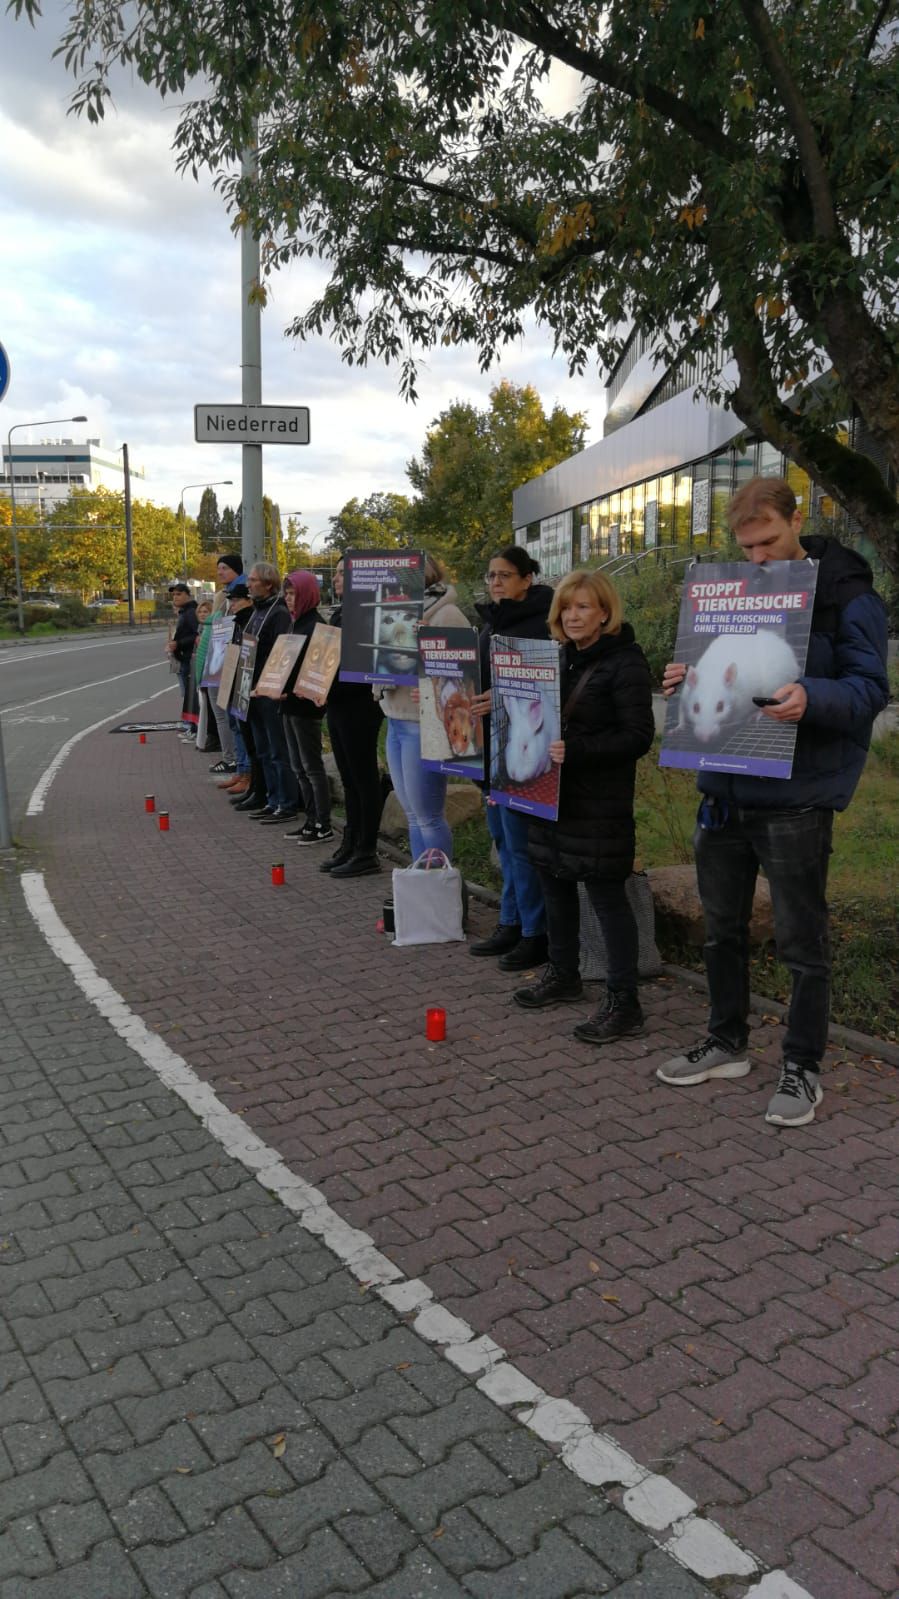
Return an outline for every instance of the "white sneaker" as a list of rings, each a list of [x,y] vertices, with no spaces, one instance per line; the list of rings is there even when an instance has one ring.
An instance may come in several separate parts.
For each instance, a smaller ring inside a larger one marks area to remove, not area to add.
[[[691,1086],[702,1083],[712,1078],[741,1078],[751,1070],[751,1064],[746,1054],[729,1050],[710,1035],[687,1053],[673,1058],[657,1069],[656,1075],[661,1081],[678,1086]]]
[[[783,1064],[779,1084],[767,1108],[765,1120],[770,1123],[786,1126],[800,1126],[810,1123],[814,1118],[816,1109],[823,1099],[823,1092],[817,1071],[808,1070],[788,1060]]]

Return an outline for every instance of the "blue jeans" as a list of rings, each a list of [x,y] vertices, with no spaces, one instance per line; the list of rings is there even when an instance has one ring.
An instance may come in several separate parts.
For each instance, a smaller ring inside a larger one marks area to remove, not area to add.
[[[749,927],[758,868],[763,867],[770,887],[778,956],[792,973],[792,994],[783,1043],[783,1059],[816,1070],[827,1043],[830,985],[830,948],[826,888],[834,813],[824,810],[767,811],[733,809],[725,825],[716,831],[697,828],[694,838],[698,884],[706,923],[705,959],[710,991],[709,1033],[735,1051],[743,1051],[748,1038],[749,990]]]
[[[418,721],[388,718],[386,750],[391,780],[409,825],[410,847],[413,861],[425,850],[432,848],[441,849],[451,860],[453,843],[452,832],[444,813],[447,779],[445,775],[424,767],[421,761],[420,734]]]
[[[249,776],[251,769],[251,761],[244,741],[241,721],[230,710],[227,714],[232,737],[238,776]]]
[[[250,702],[251,729],[264,776],[268,805],[273,809],[293,810],[297,807],[298,792],[296,780],[291,769],[281,721],[276,701],[261,697]]]
[[[502,875],[502,887],[499,921],[504,926],[520,926],[524,937],[543,935],[546,927],[544,899],[539,876],[528,855],[528,819],[526,815],[503,806],[486,803],[486,818],[488,831],[497,848]]]

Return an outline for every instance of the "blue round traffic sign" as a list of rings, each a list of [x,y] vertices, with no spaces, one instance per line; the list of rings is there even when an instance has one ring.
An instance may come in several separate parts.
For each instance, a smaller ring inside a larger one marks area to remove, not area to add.
[[[10,382],[11,370],[9,359],[5,350],[2,344],[0,344],[0,401],[4,398],[5,394]]]

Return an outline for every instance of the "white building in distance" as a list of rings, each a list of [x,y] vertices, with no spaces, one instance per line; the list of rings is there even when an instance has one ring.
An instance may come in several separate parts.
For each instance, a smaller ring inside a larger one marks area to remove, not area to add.
[[[79,442],[69,439],[47,439],[35,444],[13,441],[11,462],[8,442],[3,444],[0,495],[10,497],[10,468],[14,475],[16,506],[34,506],[51,511],[75,489],[93,490],[101,487],[120,492],[124,486],[123,460],[120,451],[104,448],[98,438]],[[129,472],[132,479],[145,480],[145,470],[132,464]]]

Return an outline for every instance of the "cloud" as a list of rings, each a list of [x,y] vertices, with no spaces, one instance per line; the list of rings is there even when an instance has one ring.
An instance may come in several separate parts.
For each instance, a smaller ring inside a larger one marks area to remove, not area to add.
[[[170,144],[177,114],[153,93],[120,73],[115,110],[97,127],[66,114],[71,81],[51,55],[63,12],[55,7],[34,29],[0,14],[0,168],[4,221],[0,242],[0,337],[12,361],[13,378],[0,414],[0,434],[17,422],[84,412],[90,421],[73,431],[114,446],[128,440],[133,460],[147,469],[141,495],[174,505],[185,482],[232,478],[234,491],[219,491],[219,504],[240,499],[240,449],[193,443],[193,406],[199,402],[240,401],[240,250],[210,179],[179,178]],[[328,338],[298,344],[283,337],[284,326],[311,302],[323,282],[324,267],[308,260],[279,273],[262,323],[264,400],[310,405],[312,418],[309,448],[267,446],[264,459],[266,493],[318,531],[349,498],[387,489],[406,491],[405,464],[421,447],[427,427],[456,398],[482,405],[499,376],[534,384],[546,404],[586,410],[598,431],[603,393],[597,376],[571,380],[537,328],[505,352],[502,364],[486,376],[478,371],[473,351],[434,351],[422,365],[419,404],[412,406],[399,398],[397,367],[350,368]],[[571,83],[557,83],[552,92],[570,95]]]

